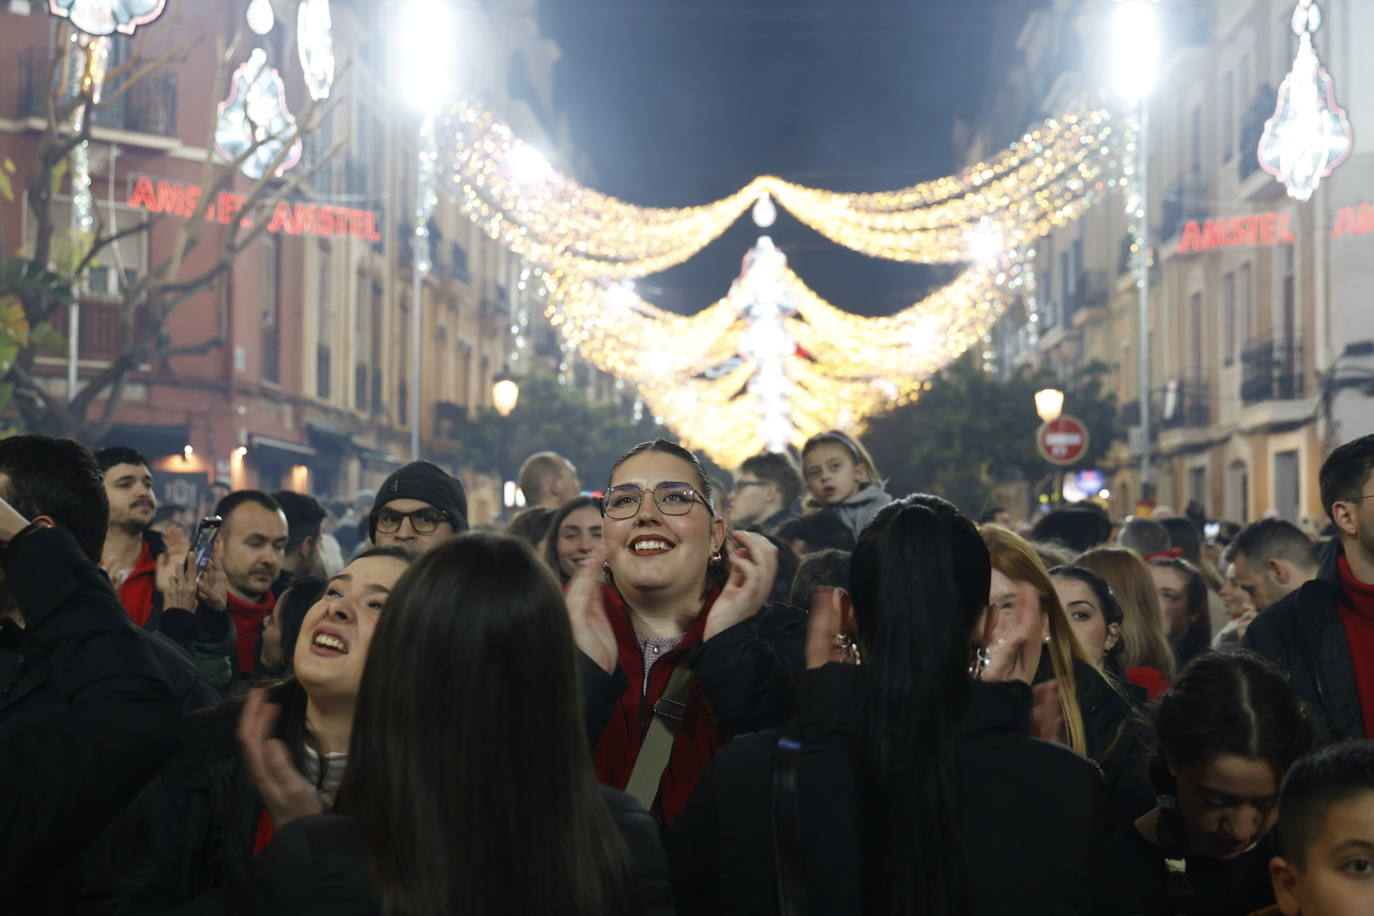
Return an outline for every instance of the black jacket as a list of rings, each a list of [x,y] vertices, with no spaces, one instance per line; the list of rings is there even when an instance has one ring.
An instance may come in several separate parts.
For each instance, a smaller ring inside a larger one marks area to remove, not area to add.
[[[1149,779],[1148,764],[1149,757],[1144,740],[1146,724],[1131,693],[1115,687],[1080,660],[1074,659],[1074,671],[1089,757],[1101,770],[1106,792],[1105,823],[1108,831],[1129,823],[1155,806],[1155,792]]]
[[[283,828],[253,862],[245,879],[226,886],[172,912],[178,916],[355,916],[372,916],[379,911],[363,838],[356,821],[347,815],[327,814],[297,819]],[[670,916],[673,912],[668,874],[655,823],[633,799],[619,791],[602,786],[602,794],[627,844],[643,898],[645,916]]]
[[[1339,610],[1342,595],[1337,561],[1343,552],[1338,547],[1327,553],[1315,578],[1266,608],[1252,621],[1241,645],[1266,656],[1287,674],[1295,691],[1316,716],[1319,732],[1324,740],[1365,737],[1362,711],[1351,650]]]
[[[242,704],[232,701],[184,718],[184,747],[108,830],[85,878],[82,903],[88,912],[143,913],[186,903],[221,885],[247,879],[262,806],[249,778],[235,734]],[[272,698],[281,703],[281,686]]]
[[[1251,850],[1229,861],[1191,855],[1185,856],[1184,877],[1175,879],[1178,888],[1171,899],[1171,881],[1163,850],[1145,839],[1132,824],[1104,839],[1094,871],[1098,885],[1094,916],[1176,916],[1180,911],[1190,916],[1247,916],[1273,904],[1274,898],[1267,864],[1278,853],[1271,834]]]
[[[0,554],[7,590],[26,620],[22,630],[9,621],[0,628],[0,796],[0,912],[33,912],[34,906],[19,902],[54,875],[124,807],[177,749],[178,707],[148,644],[128,618],[104,574],[82,551],[70,534],[59,529],[29,530]]]
[[[962,846],[971,871],[972,914],[1089,913],[1089,859],[1101,830],[1101,782],[1093,766],[1068,749],[1029,738],[1030,692],[1023,684],[974,684],[958,749],[955,809]],[[778,733],[767,732],[739,738],[719,751],[666,840],[680,914],[777,914],[772,826],[773,755]],[[861,810],[882,799],[866,799],[859,759],[867,668],[828,664],[805,674],[801,686],[799,720],[803,746],[798,775],[802,852],[808,915],[866,913],[864,895],[865,834]]]

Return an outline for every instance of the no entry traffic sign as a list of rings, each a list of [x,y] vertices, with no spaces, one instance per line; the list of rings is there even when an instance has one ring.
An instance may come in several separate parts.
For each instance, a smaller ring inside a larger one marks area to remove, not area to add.
[[[1071,416],[1063,415],[1054,420],[1043,424],[1038,429],[1036,439],[1039,451],[1046,460],[1057,465],[1070,465],[1079,461],[1086,452],[1089,442],[1088,430],[1082,422]]]

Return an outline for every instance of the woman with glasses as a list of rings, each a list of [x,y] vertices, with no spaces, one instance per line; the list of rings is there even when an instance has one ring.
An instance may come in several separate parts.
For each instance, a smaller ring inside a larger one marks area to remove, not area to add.
[[[682,807],[712,755],[730,736],[780,724],[792,710],[792,676],[801,669],[805,617],[791,608],[764,607],[777,567],[776,549],[760,534],[729,532],[713,506],[710,482],[694,454],[661,438],[635,446],[615,464],[603,504],[603,553],[599,561],[579,567],[566,596],[576,641],[583,654],[583,685],[598,777],[603,783],[626,790],[663,822],[670,822]]]

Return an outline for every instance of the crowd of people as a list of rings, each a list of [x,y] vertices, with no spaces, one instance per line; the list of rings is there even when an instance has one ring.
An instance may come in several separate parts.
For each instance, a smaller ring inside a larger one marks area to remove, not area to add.
[[[1266,517],[1243,527],[1208,521],[1197,507],[1114,521],[1097,503],[1069,505],[1019,524],[998,507],[958,507],[929,493],[893,497],[860,440],[829,430],[792,454],[761,453],[736,468],[727,490],[688,449],[662,439],[633,446],[587,491],[571,463],[553,451],[529,457],[518,482],[529,506],[505,524],[471,530],[463,484],[430,462],[405,464],[355,505],[218,485],[203,507],[159,507],[149,460],[135,451],[28,434],[0,440],[0,896],[0,913],[365,914],[1087,914],[1102,916],[1374,913],[1374,435],[1336,447],[1319,471],[1325,532]]]

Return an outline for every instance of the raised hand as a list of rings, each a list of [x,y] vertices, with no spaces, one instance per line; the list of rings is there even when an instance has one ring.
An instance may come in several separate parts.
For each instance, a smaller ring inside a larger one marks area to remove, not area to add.
[[[194,611],[196,605],[197,587],[194,572],[194,555],[189,552],[177,556],[168,550],[157,558],[156,586],[163,596],[163,607]]]
[[[313,786],[295,767],[284,742],[272,736],[273,727],[280,713],[280,706],[268,701],[264,689],[251,689],[240,718],[237,734],[251,781],[278,830],[297,817],[323,813],[323,802]]]
[[[710,610],[703,636],[703,641],[756,614],[764,605],[772,588],[778,567],[777,548],[766,538],[756,533],[739,531],[730,533],[738,545],[730,554],[730,577]]]
[[[198,596],[201,600],[216,611],[223,612],[227,611],[227,602],[228,582],[222,566],[222,544],[216,543],[212,556],[196,583]]]
[[[576,646],[606,672],[614,672],[617,663],[618,649],[615,635],[607,617],[602,591],[602,577],[604,553],[598,552],[578,568],[565,593],[565,600]]]

